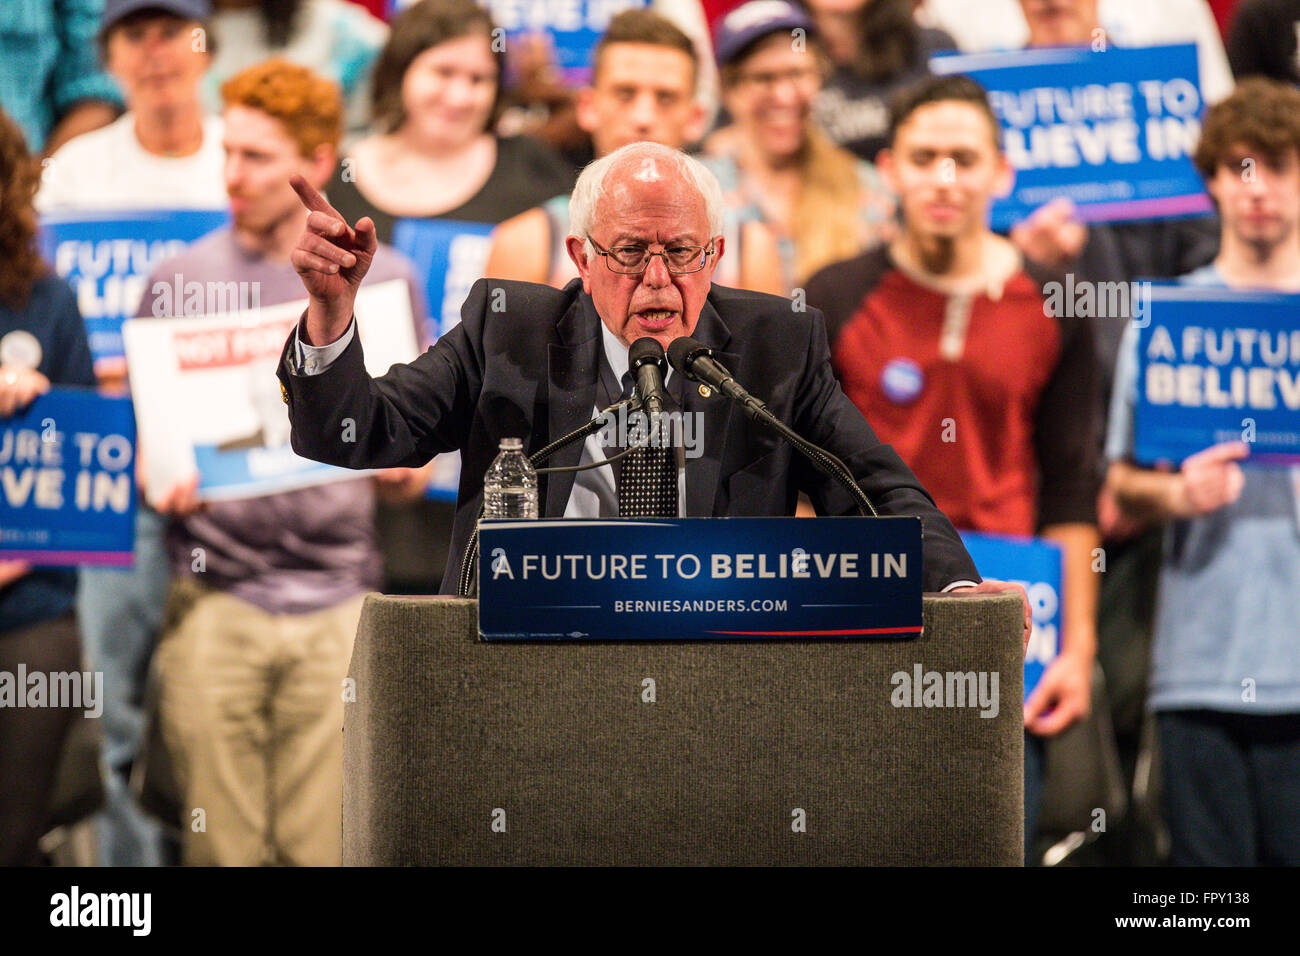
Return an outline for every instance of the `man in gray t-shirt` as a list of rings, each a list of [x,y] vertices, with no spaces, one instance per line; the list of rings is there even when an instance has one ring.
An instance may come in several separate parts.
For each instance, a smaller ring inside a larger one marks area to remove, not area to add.
[[[341,863],[342,725],[344,686],[363,595],[379,586],[381,566],[373,517],[377,493],[394,502],[422,495],[429,469],[394,469],[369,476],[235,501],[198,503],[198,476],[164,489],[145,489],[158,510],[173,517],[169,536],[177,578],[156,660],[161,683],[161,721],[186,808],[203,808],[203,826],[182,826],[185,863],[232,865]],[[295,173],[323,186],[335,168],[342,110],[337,87],[303,67],[271,60],[237,75],[223,85],[225,170],[233,222],[158,267],[146,290],[169,290],[177,284],[240,283],[257,290],[262,307],[303,299],[303,286],[288,258],[305,226],[306,214],[288,181]],[[263,373],[272,390],[249,386],[257,432],[234,443],[264,445],[288,423],[271,364]],[[424,345],[424,305],[410,266],[395,250],[380,247],[371,266],[384,279],[406,280],[417,341]],[[166,304],[147,294],[138,313],[143,316],[166,315]]]
[[[1244,442],[1218,444],[1189,457],[1176,471],[1160,471],[1134,463],[1134,412],[1137,396],[1137,337],[1132,326],[1126,330],[1117,365],[1107,445],[1108,484],[1129,517],[1169,522],[1159,585],[1149,705],[1157,712],[1172,863],[1191,865],[1300,865],[1300,547],[1299,470],[1255,467]],[[1221,213],[1221,251],[1212,264],[1182,279],[1188,285],[1300,292],[1300,91],[1271,81],[1248,81],[1207,113],[1196,160]]]

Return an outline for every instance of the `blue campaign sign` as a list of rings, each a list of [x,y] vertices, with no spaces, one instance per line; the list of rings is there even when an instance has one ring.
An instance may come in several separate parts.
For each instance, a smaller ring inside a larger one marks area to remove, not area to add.
[[[1220,442],[1245,441],[1250,447],[1252,461],[1277,465],[1300,460],[1300,296],[1245,292],[1192,286],[1152,284],[1147,314],[1137,328],[1137,400],[1135,408],[1135,458],[1142,463],[1177,462]]]
[[[649,0],[487,0],[486,5],[491,12],[495,23],[505,29],[508,39],[513,42],[523,35],[537,33],[549,35],[554,50],[555,64],[561,72],[565,83],[571,86],[584,85],[590,81],[592,53],[597,42],[614,16],[626,9],[647,7]]]
[[[1024,664],[1024,695],[1026,700],[1037,685],[1045,669],[1060,653],[1062,590],[1062,551],[1056,544],[1039,539],[1020,538],[963,531],[960,536],[982,577],[1019,583],[1026,589],[1031,609],[1032,629]]]
[[[490,235],[494,224],[434,219],[399,219],[394,226],[392,245],[413,261],[417,275],[425,276],[426,312],[429,321],[428,336],[432,342],[459,323],[461,307],[473,283],[482,276],[490,246]]]
[[[107,565],[126,566],[133,562],[135,508],[135,421],[130,398],[106,398],[88,389],[56,388],[35,400],[23,414],[0,420],[0,558],[47,566]]]
[[[1007,229],[1057,196],[1072,199],[1084,221],[1114,221],[1199,215],[1210,212],[1211,204],[1191,158],[1199,138],[1202,104],[1195,44],[1183,44],[1129,49],[1047,48],[998,53],[939,55],[930,60],[934,73],[970,75],[989,91],[990,102],[1003,127],[1004,151],[1016,174],[1012,195],[994,202],[990,218],[993,229]]]
[[[399,219],[394,228],[392,244],[411,259],[418,275],[425,275],[426,310],[429,340],[433,341],[459,324],[461,307],[473,283],[482,276],[490,247],[493,224],[436,219]],[[459,454],[439,456],[427,496],[437,500],[456,501],[459,481]]]
[[[42,253],[60,277],[67,279],[76,294],[80,312],[86,324],[90,348],[97,366],[108,360],[120,360],[124,355],[121,327],[124,319],[134,317],[152,270],[162,262],[182,252],[189,243],[226,224],[229,218],[226,210],[162,210],[128,211],[115,210],[102,213],[77,212],[48,214],[42,217],[40,236]]]
[[[921,631],[921,523],[916,517],[883,518],[728,518],[518,521],[480,522],[479,612],[481,636],[489,640],[606,640],[915,638]]]

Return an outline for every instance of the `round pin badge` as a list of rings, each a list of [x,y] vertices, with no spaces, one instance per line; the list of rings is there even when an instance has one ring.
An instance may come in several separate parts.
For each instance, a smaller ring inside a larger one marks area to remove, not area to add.
[[[43,354],[42,348],[38,339],[30,332],[21,329],[11,331],[0,338],[0,365],[14,366],[32,370],[38,370]]]
[[[920,394],[924,385],[924,375],[920,367],[915,361],[905,358],[894,358],[886,364],[881,375],[881,386],[886,396],[897,404],[904,405],[913,402]]]

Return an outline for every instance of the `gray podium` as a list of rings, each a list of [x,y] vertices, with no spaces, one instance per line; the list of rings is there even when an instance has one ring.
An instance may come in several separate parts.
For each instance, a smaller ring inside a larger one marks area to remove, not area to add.
[[[344,707],[343,862],[353,865],[532,864],[1020,864],[1023,854],[1022,611],[1015,595],[926,596],[923,635],[917,640],[620,644],[480,643],[474,600],[371,596],[365,602],[351,666],[356,699]],[[921,672],[985,674],[998,676],[997,715],[984,718],[976,701],[954,707],[959,680],[945,680],[944,706],[896,706],[903,691],[900,672],[912,677]]]

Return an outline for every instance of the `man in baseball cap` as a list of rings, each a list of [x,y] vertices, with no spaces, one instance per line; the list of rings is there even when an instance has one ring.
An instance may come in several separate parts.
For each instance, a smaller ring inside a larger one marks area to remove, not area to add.
[[[106,0],[97,40],[106,71],[116,80],[128,110],[117,121],[69,140],[50,158],[36,202],[40,211],[83,215],[111,211],[122,217],[152,210],[225,209],[228,203],[224,181],[221,118],[204,114],[199,88],[213,45],[206,25],[212,12],[210,0]],[[143,682],[164,616],[169,569],[164,545],[166,520],[143,502],[137,513],[135,563],[131,569],[87,568],[81,576],[77,603],[83,642],[92,670],[104,673],[104,714],[105,809],[96,820],[99,863],[107,865],[157,865],[166,859],[161,833],[136,802],[126,781],[140,752],[145,720]],[[95,365],[102,381],[122,384],[126,361],[109,358]]]
[[[212,14],[211,0],[105,0],[104,11],[101,18],[98,38],[102,50],[106,43],[109,33],[123,21],[145,11],[154,14],[166,14],[185,21],[192,21],[198,24],[206,24]]]
[[[730,11],[717,25],[715,39],[715,55],[720,65],[727,65],[759,40],[774,33],[801,30],[803,38],[815,32],[813,21],[803,9],[785,0],[753,0]]]

